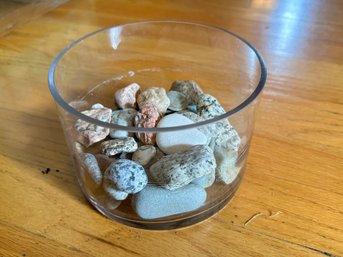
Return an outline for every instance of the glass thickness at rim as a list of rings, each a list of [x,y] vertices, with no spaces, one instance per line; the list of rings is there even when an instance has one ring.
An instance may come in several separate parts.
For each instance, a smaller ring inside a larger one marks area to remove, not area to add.
[[[132,132],[148,132],[152,133],[176,131],[194,128],[210,124],[226,118],[238,112],[250,104],[261,92],[265,84],[267,76],[267,72],[265,63],[259,51],[251,44],[243,38],[228,30],[215,26],[203,23],[198,23],[186,21],[174,20],[151,20],[145,21],[128,23],[107,27],[88,34],[78,39],[62,50],[60,54],[55,58],[50,67],[48,74],[48,83],[51,94],[57,103],[65,110],[80,119],[96,125],[108,128]],[[159,23],[179,24],[205,27],[214,30],[219,30],[238,39],[252,50],[256,55],[260,64],[261,71],[261,75],[257,86],[250,96],[238,105],[225,113],[214,118],[207,120],[187,125],[171,127],[155,128],[143,128],[123,126],[105,122],[92,118],[78,111],[65,102],[57,90],[54,77],[56,68],[59,62],[68,51],[74,47],[80,42],[92,36],[110,29],[129,26],[148,24],[157,24]]]

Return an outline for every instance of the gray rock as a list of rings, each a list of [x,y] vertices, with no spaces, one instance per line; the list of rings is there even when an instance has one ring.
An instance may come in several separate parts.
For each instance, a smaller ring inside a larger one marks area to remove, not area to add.
[[[195,129],[187,129],[179,131],[158,133],[156,137],[156,142],[158,146],[164,153],[169,154],[185,151],[194,145],[203,145],[207,144],[208,138],[202,133],[198,129],[194,128]],[[193,124],[194,122],[186,117],[179,114],[175,113],[163,117],[159,122],[157,127],[168,127],[186,125]]]
[[[123,126],[129,127],[134,126],[134,118],[138,112],[134,109],[124,109],[122,110],[117,110],[112,112],[112,114],[111,123]],[[133,133],[130,133],[124,130],[111,130],[110,133],[110,137],[115,138],[124,138],[129,136],[133,136]]]
[[[216,176],[215,172],[212,172],[204,176],[197,178],[192,181],[192,183],[202,187],[205,188],[210,187],[214,182],[216,178]]]
[[[216,166],[216,162],[212,150],[208,146],[202,145],[191,146],[191,148],[185,152],[172,154],[165,156],[157,162],[150,167],[150,173],[154,180],[161,186],[170,190],[174,190],[181,187],[186,185],[196,178],[201,177],[215,171]]]
[[[154,146],[150,145],[142,145],[144,146],[140,146],[134,153],[132,157],[132,160],[144,166],[145,165],[147,165],[152,159],[155,155],[156,153],[156,149]]]
[[[110,180],[104,179],[103,184],[103,188],[106,193],[111,197],[116,200],[124,200],[127,198],[128,194],[128,193],[117,189],[115,184]]]
[[[197,110],[197,114],[203,118],[205,120],[211,119],[217,116],[221,115],[225,113],[224,109],[219,102],[214,96],[207,94],[203,94],[198,97],[196,104]]]
[[[173,191],[168,190],[154,185],[149,185],[140,192],[134,195],[132,199],[132,203],[133,207],[138,215],[142,218],[147,219],[153,219],[165,217],[172,215],[188,212],[195,210],[203,205],[207,198],[206,192],[203,188],[193,184],[190,184],[186,186]]]
[[[224,150],[219,148],[215,148],[215,156],[217,164],[216,171],[216,176],[218,180],[218,181],[222,181],[226,184],[228,184],[232,183],[239,173],[240,169],[236,166],[236,162],[238,157],[238,153],[233,151]]]
[[[147,184],[148,180],[144,168],[140,165],[130,160],[122,159],[115,162],[108,167],[104,174],[104,179],[107,180],[112,181],[115,186],[115,189],[128,193],[136,193],[142,190]]]
[[[180,111],[186,109],[188,105],[188,101],[187,97],[183,94],[179,92],[175,91],[169,91],[167,94],[168,97],[170,101],[170,105],[169,105],[168,109],[174,111]]]
[[[102,173],[100,169],[96,158],[93,154],[89,153],[84,153],[86,154],[81,155],[82,164],[84,167],[86,171],[97,186],[99,186],[102,182]]]
[[[195,82],[190,80],[178,80],[173,82],[170,90],[172,91],[176,91],[181,93],[187,97],[188,103],[196,103],[199,96],[202,95],[203,92],[199,85]]]
[[[101,144],[101,149],[102,153],[108,156],[112,156],[117,154],[120,153],[124,152],[129,153],[127,152],[132,152],[136,151],[138,147],[136,142],[133,137],[126,137],[128,138],[110,140],[106,141]]]

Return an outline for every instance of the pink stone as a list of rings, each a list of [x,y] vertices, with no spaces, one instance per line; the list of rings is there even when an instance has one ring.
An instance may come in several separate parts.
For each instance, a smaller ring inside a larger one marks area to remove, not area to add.
[[[134,121],[136,127],[152,128],[156,126],[159,120],[160,116],[160,114],[157,108],[154,104],[149,103],[142,106],[140,110],[135,117]],[[144,144],[153,145],[155,144],[156,140],[156,133],[136,133],[137,138]]]
[[[93,144],[102,140],[109,134],[110,129],[108,128],[102,127],[95,124],[89,123],[80,119],[78,119],[75,124],[75,128],[78,134],[77,136],[77,140],[82,144],[87,147],[88,147]],[[99,109],[94,109],[83,111],[82,113],[95,119],[97,119],[104,122],[110,122],[111,118],[112,110],[108,108],[101,108]]]
[[[157,108],[159,113],[164,114],[169,106],[170,105],[170,101],[168,97],[164,88],[156,87],[149,87],[151,88],[147,88],[141,92],[141,93],[137,98],[137,102],[140,109],[142,109],[142,105],[143,106],[147,104],[154,104]]]
[[[132,83],[126,87],[118,90],[115,94],[115,101],[117,104],[121,109],[130,108],[135,108],[136,104],[136,97],[140,89],[140,86],[136,83]]]

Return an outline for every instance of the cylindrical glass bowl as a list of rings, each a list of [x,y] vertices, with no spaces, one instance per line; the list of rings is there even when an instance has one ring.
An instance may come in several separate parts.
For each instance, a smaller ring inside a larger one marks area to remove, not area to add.
[[[81,189],[92,205],[104,215],[116,221],[136,227],[151,229],[170,229],[190,225],[209,217],[224,207],[233,196],[242,180],[254,124],[254,111],[266,80],[266,67],[260,54],[252,45],[240,37],[226,30],[208,25],[177,21],[147,21],[121,25],[103,29],[82,37],[63,50],[52,63],[49,73],[49,88],[58,108],[59,115]],[[144,95],[140,102],[131,106],[136,109],[133,120],[126,122],[118,118],[120,106],[116,102],[140,95]],[[171,88],[175,97],[168,95],[173,103],[168,110],[158,109],[157,119],[151,110],[143,111],[145,101],[156,106],[165,104],[164,88],[167,93]],[[114,97],[116,91],[136,82],[140,87],[139,92],[118,94]],[[146,91],[159,86],[157,98],[149,97]],[[104,143],[111,140],[115,149],[104,149]],[[134,152],[138,146],[141,151],[139,157]],[[170,121],[159,124],[167,116]],[[138,158],[146,158],[142,164]],[[183,119],[185,112],[191,113]],[[148,143],[154,146],[142,146]],[[112,133],[118,135],[111,138]],[[168,147],[175,149],[170,152]]]

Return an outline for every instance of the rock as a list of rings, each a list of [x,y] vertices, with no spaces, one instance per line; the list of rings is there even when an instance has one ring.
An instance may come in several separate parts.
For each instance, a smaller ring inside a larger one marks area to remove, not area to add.
[[[132,127],[134,124],[134,118],[138,112],[134,109],[125,109],[123,110],[117,110],[112,112],[112,114],[111,123],[119,125],[128,127]],[[124,130],[114,130],[114,129],[110,131],[110,137],[113,138],[124,138],[129,136],[133,136],[133,133],[130,133]]]
[[[136,97],[139,92],[140,88],[140,86],[136,83],[132,83],[126,87],[116,91],[115,96],[115,101],[117,104],[121,109],[130,108],[135,108],[136,106]]]
[[[131,153],[124,152],[120,154],[119,159],[127,159],[131,160],[132,158],[132,153]]]
[[[205,135],[198,130],[199,129],[193,128],[195,129],[188,129],[172,132],[168,132],[158,133],[156,137],[156,142],[158,146],[164,153],[169,154],[185,151],[194,145],[203,145],[207,144],[208,139]],[[159,122],[157,127],[169,127],[186,125],[195,123],[193,121],[182,115],[175,113],[163,117]]]
[[[170,190],[174,190],[181,187],[186,185],[196,178],[201,177],[215,171],[216,165],[215,159],[212,150],[208,146],[202,145],[198,145],[190,147],[190,149],[184,152],[167,155],[162,158],[157,162],[150,167],[150,173],[154,180],[161,186]]]
[[[154,146],[150,145],[142,145],[144,146],[140,146],[134,153],[132,157],[132,160],[138,163],[143,166],[148,164],[156,154],[156,150]]]
[[[183,94],[179,92],[175,91],[169,91],[167,94],[168,97],[170,101],[170,105],[169,105],[168,109],[174,111],[180,111],[186,109],[188,105],[188,101],[186,96]]]
[[[108,156],[112,156],[123,152],[132,152],[136,151],[138,147],[136,142],[133,137],[128,137],[126,138],[120,139],[116,139],[105,141],[101,144],[101,149],[102,153]]]
[[[97,186],[99,186],[102,182],[102,173],[100,169],[96,158],[93,154],[89,153],[84,153],[86,154],[81,155],[82,164],[85,169],[85,170]]]
[[[238,133],[237,132],[226,119],[216,124],[216,131],[214,134],[210,143],[211,148],[213,149],[217,148],[217,152],[224,151],[238,151],[238,150],[240,146],[241,140]]]
[[[104,174],[104,179],[108,181],[112,181],[112,182],[117,190],[131,194],[136,193],[142,190],[147,184],[148,180],[144,168],[140,165],[130,160],[122,159],[115,162],[108,167]]]
[[[188,212],[195,210],[202,206],[206,200],[206,192],[203,188],[193,184],[190,184],[186,186],[173,191],[168,190],[157,186],[151,185],[146,186],[143,190],[133,196],[132,200],[132,204],[138,216],[145,219],[153,219],[165,217],[172,215]]]
[[[103,188],[106,193],[111,197],[116,200],[124,200],[127,198],[128,194],[128,193],[125,192],[117,189],[115,184],[110,180],[104,179],[103,184]]]
[[[203,92],[199,85],[195,82],[190,80],[177,80],[173,82],[170,90],[172,91],[176,91],[181,93],[187,97],[188,103],[196,103],[197,101],[198,96],[199,96],[204,93]]]
[[[204,119],[195,113],[189,111],[187,112],[180,112],[179,114],[191,120],[195,123],[197,123],[203,121],[204,121]],[[213,135],[211,130],[209,126],[205,125],[206,126],[201,126],[196,128],[207,137],[207,144],[209,144],[211,140]]]
[[[97,103],[93,105],[92,104],[91,109],[101,109],[105,107],[101,104],[99,103],[98,103]]]
[[[216,176],[215,172],[212,172],[204,176],[197,178],[192,181],[192,184],[195,184],[204,188],[210,187],[214,182],[216,178]]]
[[[98,163],[99,167],[102,172],[104,172],[110,164],[114,161],[116,160],[108,157],[108,156],[101,154],[96,154],[95,157]]]
[[[81,143],[87,147],[88,147],[93,144],[102,140],[109,134],[109,128],[102,127],[95,124],[89,123],[80,119],[78,119],[75,124],[75,128],[78,134],[77,135],[77,140]],[[100,109],[94,109],[83,111],[82,113],[92,118],[97,119],[104,122],[110,122],[111,118],[112,110],[108,108],[102,108]]]
[[[187,107],[190,112],[197,113],[197,109],[196,104],[192,103],[187,106],[189,107]]]
[[[238,157],[238,153],[233,151],[224,150],[219,148],[215,148],[215,156],[217,165],[216,170],[216,176],[218,180],[218,181],[222,181],[226,184],[228,184],[232,183],[237,176],[240,170],[240,169],[236,167],[236,162]]]
[[[99,196],[97,196],[96,200],[104,207],[109,210],[113,210],[119,207],[121,203],[121,201],[119,201],[106,194]]]
[[[135,116],[134,121],[136,127],[150,128],[154,128],[157,124],[160,117],[160,115],[157,108],[154,104],[145,104]],[[137,138],[144,144],[153,145],[155,144],[156,140],[156,133],[136,133]]]
[[[69,105],[73,108],[77,110],[85,109],[88,105],[88,102],[84,100],[75,100],[77,101],[73,101],[69,102]]]
[[[167,96],[166,92],[164,88],[156,87],[151,87],[142,91],[140,95],[138,96],[137,101],[139,107],[141,110],[143,106],[147,104],[151,104],[155,105],[159,113],[164,114],[169,106],[170,102],[169,98]]]

